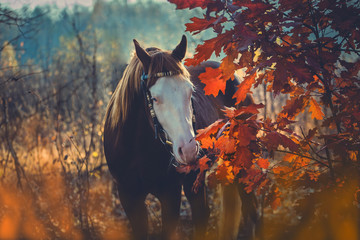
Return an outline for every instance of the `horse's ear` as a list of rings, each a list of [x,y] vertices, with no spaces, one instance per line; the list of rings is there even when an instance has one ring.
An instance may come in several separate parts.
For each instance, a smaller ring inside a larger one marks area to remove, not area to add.
[[[172,54],[172,56],[176,58],[180,61],[183,59],[186,53],[187,45],[187,39],[185,35],[183,35],[181,41],[176,47],[173,51]]]
[[[142,64],[145,72],[147,73],[150,65],[151,59],[150,55],[143,49],[135,39],[133,39],[133,40],[135,47],[137,57],[138,57]]]

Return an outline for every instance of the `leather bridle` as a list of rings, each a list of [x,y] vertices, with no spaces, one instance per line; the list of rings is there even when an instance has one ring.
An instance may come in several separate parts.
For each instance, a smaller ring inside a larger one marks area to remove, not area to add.
[[[174,163],[174,155],[172,150],[172,146],[173,144],[169,137],[168,133],[166,131],[162,126],[158,120],[158,119],[154,110],[153,101],[150,90],[147,86],[147,81],[150,77],[149,75],[145,74],[145,72],[144,72],[141,77],[141,87],[145,100],[145,105],[148,109],[150,114],[152,123],[154,128],[154,137],[155,139],[159,139],[160,141],[167,149],[172,156],[170,162],[173,166],[178,167],[176,160]],[[169,71],[167,72],[160,72],[152,75],[151,77],[159,77],[171,76],[179,74],[180,73],[176,72]],[[196,125],[195,112],[193,100],[191,100],[193,110],[192,125],[195,135],[196,133]]]

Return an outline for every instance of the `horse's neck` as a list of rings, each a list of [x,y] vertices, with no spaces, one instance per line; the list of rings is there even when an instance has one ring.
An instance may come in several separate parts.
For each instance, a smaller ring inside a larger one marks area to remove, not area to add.
[[[201,129],[206,127],[217,120],[220,116],[219,110],[221,106],[217,106],[215,99],[211,99],[210,97],[206,96],[205,95],[203,91],[197,90],[194,94],[193,99],[194,109],[196,120],[196,127],[197,129]]]
[[[151,129],[146,113],[146,108],[144,100],[144,98],[141,94],[137,94],[134,98],[130,106],[129,113],[127,118],[125,121],[122,131],[125,135],[124,137],[127,138],[131,135],[135,137],[133,141],[137,141],[139,140],[135,138],[143,138],[138,136],[141,135],[146,135]]]

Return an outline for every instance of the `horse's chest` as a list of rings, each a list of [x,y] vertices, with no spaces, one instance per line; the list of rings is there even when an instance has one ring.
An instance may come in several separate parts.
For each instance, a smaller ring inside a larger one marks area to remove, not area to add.
[[[163,185],[171,182],[178,181],[179,175],[170,164],[170,160],[171,156],[164,146],[158,144],[153,140],[140,147],[135,147],[130,144],[123,148],[122,154],[120,154],[119,160],[122,166],[122,171],[119,172],[120,182],[127,184],[131,183],[145,189],[150,192],[155,191],[155,188],[162,188]]]

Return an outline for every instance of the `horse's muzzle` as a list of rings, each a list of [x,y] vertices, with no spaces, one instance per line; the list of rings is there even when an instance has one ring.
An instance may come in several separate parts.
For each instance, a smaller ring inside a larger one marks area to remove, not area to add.
[[[189,142],[186,143],[186,142],[177,146],[174,146],[174,151],[176,159],[180,164],[185,165],[191,164],[195,162],[197,158],[199,152],[200,146],[199,148],[199,143],[194,139],[196,138],[192,138]]]

